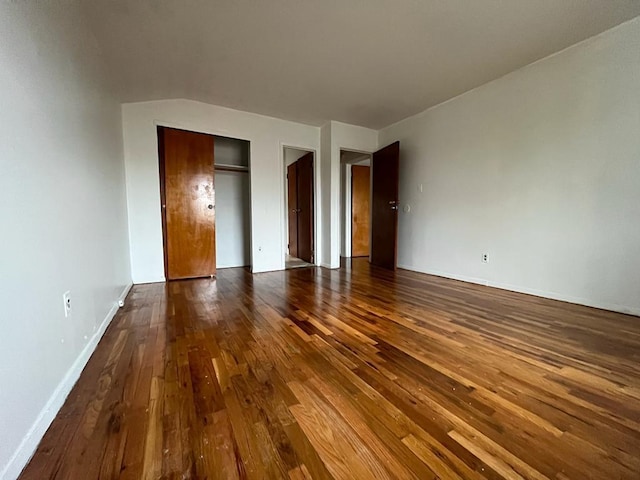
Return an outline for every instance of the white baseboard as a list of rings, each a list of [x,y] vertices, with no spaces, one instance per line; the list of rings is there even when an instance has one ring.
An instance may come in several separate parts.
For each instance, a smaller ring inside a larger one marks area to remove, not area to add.
[[[16,450],[0,474],[0,480],[16,480],[34,453],[44,435],[65,401],[79,377],[81,373],[115,315],[119,307],[118,302],[125,299],[133,284],[128,284],[107,314],[99,327],[83,349],[54,391],[42,410]]]
[[[133,283],[131,283],[126,286],[125,287],[122,292],[118,299],[118,303],[122,302],[122,304],[123,304],[133,285]]]
[[[631,315],[640,316],[640,308],[635,308],[617,304],[599,301],[552,292],[526,288],[497,282],[488,282],[488,286],[512,291],[566,302],[585,306],[589,307],[602,309]]]
[[[617,304],[604,302],[547,291],[532,289],[524,287],[491,281],[484,279],[455,274],[434,270],[422,270],[406,265],[398,265],[398,267],[403,269],[452,279],[501,289],[566,302],[596,308],[632,315],[640,316],[640,308],[635,308]]]
[[[144,284],[159,283],[163,283],[167,280],[163,277],[142,277],[138,278],[134,278],[133,280],[133,284],[135,285]]]
[[[489,282],[485,279],[454,274],[431,269],[427,270],[421,270],[411,266],[398,264],[398,268],[411,271],[452,279],[486,286],[489,286]]]

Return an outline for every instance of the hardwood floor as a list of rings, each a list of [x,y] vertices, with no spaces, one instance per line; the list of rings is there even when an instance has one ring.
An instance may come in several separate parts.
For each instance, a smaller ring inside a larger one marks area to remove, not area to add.
[[[334,271],[312,268],[253,275],[243,270],[222,270],[217,280],[195,280],[135,286],[21,477],[25,479],[290,478],[347,479],[430,478],[638,479],[640,470],[640,318],[403,271],[394,273],[371,267],[365,260],[353,260],[353,267]]]

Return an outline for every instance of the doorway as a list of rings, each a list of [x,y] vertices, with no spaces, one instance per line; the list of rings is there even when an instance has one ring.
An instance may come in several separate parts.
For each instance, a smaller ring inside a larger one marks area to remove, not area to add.
[[[369,257],[371,234],[370,226],[371,222],[371,170],[370,166],[372,154],[345,150],[340,150],[341,168],[341,256],[345,258],[358,257]]]
[[[397,249],[399,177],[399,159],[400,151],[399,142],[395,142],[371,154],[340,149],[341,187],[341,256],[346,259],[359,256],[367,256],[371,264],[392,270],[397,267]]]
[[[368,164],[356,164],[351,166],[351,257],[368,257],[370,253],[370,218],[371,214],[370,207],[370,195],[371,191],[370,186],[371,181],[370,168]]]
[[[285,147],[284,151],[285,173],[285,217],[287,241],[285,256],[285,269],[312,266],[315,262],[315,211],[314,188],[314,152]]]

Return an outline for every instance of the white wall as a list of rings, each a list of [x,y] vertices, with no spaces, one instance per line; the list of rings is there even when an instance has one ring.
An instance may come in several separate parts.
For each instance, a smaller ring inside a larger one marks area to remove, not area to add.
[[[249,166],[249,143],[246,141],[232,138],[217,136],[214,142],[214,161],[216,164],[240,166]]]
[[[352,218],[351,211],[352,210],[351,201],[352,194],[351,189],[351,178],[352,174],[351,165],[342,161],[340,166],[341,184],[341,209],[340,220],[341,224],[340,253],[341,257],[351,257],[351,222]]]
[[[640,315],[640,17],[618,27],[381,131],[380,146],[400,139],[401,153],[400,202],[411,205],[411,213],[399,213],[399,263],[401,267]],[[489,264],[481,263],[481,253],[489,253]]]
[[[217,170],[215,176],[216,240],[216,268],[223,268],[247,266],[251,264],[250,177],[248,172],[232,172]],[[249,146],[248,142],[222,137],[216,137],[214,143],[214,160],[216,164],[244,166],[249,166]]]
[[[160,101],[126,104],[122,105],[124,146],[127,177],[127,189],[132,275],[135,283],[163,281],[164,276],[156,126],[160,125],[241,139],[250,141],[251,177],[252,267],[254,272],[283,269],[286,240],[283,234],[283,178],[281,173],[283,162],[283,146],[287,145],[312,150],[320,150],[319,128],[188,100],[165,100]]]
[[[27,461],[76,380],[116,309],[117,301],[130,283],[120,108],[104,82],[106,75],[95,62],[100,54],[77,16],[55,2],[1,2],[0,7],[0,130],[2,137],[0,144],[0,223],[2,227],[2,248],[0,252],[0,301],[2,305],[0,344],[0,478],[15,479]],[[62,294],[71,290],[72,316],[64,318]]]
[[[320,265],[327,267],[331,267],[331,250],[332,240],[331,236],[332,210],[331,188],[330,190],[332,172],[332,143],[331,136],[332,130],[331,121],[321,127],[320,135],[321,139],[320,164],[320,172],[322,191],[319,191],[319,196],[321,208],[318,214],[321,221],[321,246],[318,246],[317,251],[322,253],[320,256],[321,260]]]
[[[250,178],[248,173],[218,171],[215,175],[216,227],[216,265],[218,269],[223,268],[247,266],[251,265],[251,257]]]

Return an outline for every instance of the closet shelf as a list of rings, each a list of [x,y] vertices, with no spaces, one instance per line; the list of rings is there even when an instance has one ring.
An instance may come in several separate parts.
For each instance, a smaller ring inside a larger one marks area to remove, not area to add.
[[[234,165],[218,164],[214,164],[215,171],[216,170],[224,171],[237,172],[244,172],[248,173],[249,171],[249,167],[247,166]]]

